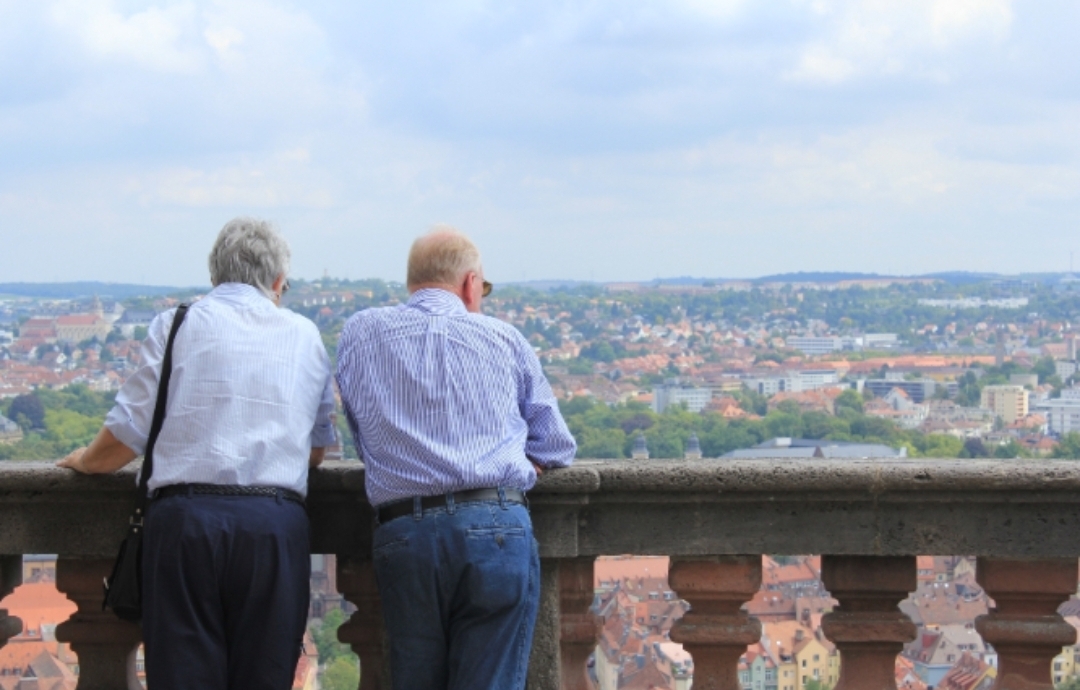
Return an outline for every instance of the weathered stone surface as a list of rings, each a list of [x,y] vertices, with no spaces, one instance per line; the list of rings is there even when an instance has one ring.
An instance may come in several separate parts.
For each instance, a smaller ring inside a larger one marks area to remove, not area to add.
[[[757,592],[761,584],[762,558],[756,555],[684,559],[673,559],[669,574],[669,584],[676,593],[690,604],[690,610],[672,626],[670,636],[673,641],[682,643],[694,660],[694,687],[706,690],[739,690],[738,661],[748,645],[760,639],[761,623],[740,609]]]
[[[816,460],[580,461],[573,468],[546,472],[528,497],[543,561],[540,608],[529,687],[553,690],[560,685],[560,636],[583,646],[589,622],[574,596],[560,598],[559,564],[606,554],[673,555],[672,586],[694,606],[672,635],[699,647],[699,687],[736,687],[731,664],[744,640],[754,640],[757,623],[737,610],[760,575],[760,559],[736,554],[822,553],[827,584],[842,606],[824,625],[845,653],[843,688],[887,688],[886,659],[911,630],[894,609],[913,575],[914,555],[977,554],[980,580],[998,603],[998,609],[979,622],[987,640],[997,639],[1002,660],[1001,688],[1047,688],[1047,656],[1066,636],[1053,610],[1075,587],[1080,541],[1080,463],[1072,461]],[[0,594],[15,586],[19,553],[60,553],[60,576],[81,610],[59,632],[76,636],[112,687],[120,676],[117,653],[132,641],[107,621],[89,617],[101,588],[98,571],[110,565],[124,533],[135,490],[133,466],[114,475],[85,477],[46,463],[0,462],[0,555]],[[314,552],[338,554],[347,566],[340,580],[344,592],[366,611],[341,632],[369,658],[365,687],[385,684],[388,674],[371,660],[384,645],[368,570],[374,517],[365,497],[363,465],[338,461],[312,472],[308,504]],[[16,622],[0,611],[0,642]],[[88,646],[99,629],[104,632],[102,649]]]
[[[560,690],[562,662],[560,640],[561,631],[560,592],[560,561],[555,559],[542,558],[539,607],[528,671],[527,687],[531,690]]]
[[[561,690],[590,690],[591,684],[586,668],[587,659],[596,647],[598,629],[596,616],[590,611],[594,597],[594,558],[587,557],[574,559],[565,559],[559,562],[560,610]]]
[[[638,461],[582,461],[571,469],[546,472],[530,495],[535,528],[544,558],[626,553],[678,555],[757,553],[826,553],[846,555],[975,554],[1026,559],[1069,557],[1080,553],[1080,463],[1069,461],[879,460],[875,461],[782,460]],[[45,463],[0,463],[0,553],[50,552],[81,556],[111,556],[122,538],[134,491],[134,470],[130,468],[111,476],[78,476]],[[312,473],[309,503],[315,551],[363,557],[370,551],[373,515],[364,495],[363,467],[357,462],[330,463]]]
[[[1075,555],[1071,558],[1041,560],[1037,561],[978,557],[976,578],[995,602],[995,608],[975,621],[975,628],[985,640],[993,645],[999,656],[997,690],[1050,690],[1054,687],[1050,670],[1051,661],[1064,646],[1075,643],[1076,631],[1055,610],[1075,592],[1078,573],[1078,562]]]
[[[21,582],[22,565],[20,556],[11,555],[7,556],[0,556],[0,600],[12,592]],[[8,640],[21,632],[22,622],[19,618],[9,615],[7,609],[0,609],[0,649],[4,646]]]
[[[839,603],[838,609],[822,617],[822,629],[827,638],[835,643],[841,655],[837,690],[896,690],[894,669],[896,657],[906,643],[916,638],[916,625],[898,609],[898,604],[918,585],[915,555],[882,557],[825,555],[822,559],[822,581]]]
[[[359,658],[361,675],[360,690],[387,690],[391,687],[382,608],[372,561],[339,558],[337,564],[337,577],[338,587],[344,598],[358,609],[338,630],[338,640],[349,645]]]
[[[141,639],[141,630],[138,624],[120,620],[112,612],[102,610],[103,581],[111,572],[114,559],[83,559],[59,558],[57,564],[56,587],[79,607],[71,617],[56,627],[56,640],[69,643],[79,659],[79,680],[76,690],[141,690],[141,685],[136,674],[136,652]]]

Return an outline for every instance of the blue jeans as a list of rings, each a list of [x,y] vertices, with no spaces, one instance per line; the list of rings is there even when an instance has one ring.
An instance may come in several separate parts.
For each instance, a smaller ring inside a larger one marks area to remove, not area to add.
[[[539,600],[539,557],[528,510],[524,505],[487,501],[457,504],[400,517],[377,527],[374,538],[374,564],[390,646],[393,690],[523,690]]]

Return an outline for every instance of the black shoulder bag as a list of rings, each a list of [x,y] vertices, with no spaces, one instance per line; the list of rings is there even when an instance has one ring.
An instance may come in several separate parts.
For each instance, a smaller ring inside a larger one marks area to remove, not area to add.
[[[142,615],[142,604],[141,587],[142,583],[141,548],[143,527],[148,499],[148,482],[153,470],[153,450],[164,421],[168,396],[168,387],[172,369],[172,354],[175,337],[186,315],[189,305],[181,304],[176,311],[165,349],[155,407],[141,470],[134,511],[129,521],[129,531],[121,546],[111,574],[105,582],[103,609],[109,608],[121,619],[138,622]]]

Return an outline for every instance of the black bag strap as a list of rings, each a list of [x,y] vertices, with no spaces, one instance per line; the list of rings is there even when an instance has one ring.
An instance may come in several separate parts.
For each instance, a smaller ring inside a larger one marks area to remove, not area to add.
[[[134,513],[130,521],[133,528],[141,527],[148,499],[148,483],[153,470],[153,450],[165,420],[169,383],[172,371],[172,357],[174,342],[178,331],[185,318],[190,304],[181,304],[176,310],[164,353],[155,407],[141,470]]]

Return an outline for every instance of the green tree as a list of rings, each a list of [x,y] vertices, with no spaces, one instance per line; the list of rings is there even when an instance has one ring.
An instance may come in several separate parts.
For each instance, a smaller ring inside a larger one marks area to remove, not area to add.
[[[1023,457],[1024,453],[1023,447],[1014,439],[1010,439],[1008,443],[996,447],[993,452],[993,457],[1001,459],[1009,459]]]
[[[31,429],[43,429],[45,425],[45,409],[43,403],[35,392],[16,396],[8,408],[8,416],[24,427],[24,431]]]
[[[585,358],[580,357],[569,360],[567,363],[567,372],[572,375],[588,375],[593,373],[593,362]]]
[[[627,440],[625,432],[618,428],[611,429],[607,428],[586,427],[576,434],[578,444],[577,456],[583,458],[607,459],[612,458],[623,458]]]
[[[337,633],[340,626],[346,619],[345,614],[339,609],[334,609],[326,613],[320,624],[312,623],[310,630],[318,652],[320,663],[324,666],[328,666],[335,660],[351,654],[350,648],[338,640]]]
[[[934,434],[926,435],[916,434],[912,440],[912,445],[917,451],[917,456],[935,458],[954,458],[959,456],[964,446],[963,440],[955,437],[942,434]]]
[[[986,447],[982,440],[978,438],[970,438],[965,441],[959,457],[968,458],[981,458],[988,457],[992,454]]]
[[[93,439],[101,427],[102,422],[101,418],[86,416],[69,409],[48,409],[45,414],[45,422],[46,430],[43,436],[46,440],[52,442],[58,456],[65,455],[75,449],[89,444]]]
[[[1080,459],[1080,433],[1076,432],[1071,432],[1064,435],[1052,452],[1051,457],[1061,459]]]
[[[1039,359],[1033,367],[1031,372],[1038,375],[1040,384],[1046,382],[1049,377],[1056,375],[1056,370],[1055,363],[1052,357],[1048,356]]]
[[[838,412],[841,407],[852,409],[861,414],[864,412],[863,399],[861,395],[853,389],[849,389],[842,392],[835,400],[835,406]]]
[[[343,656],[337,658],[326,667],[321,679],[321,687],[325,690],[356,690],[360,681],[360,671],[355,655],[352,659]]]

